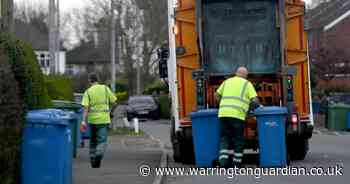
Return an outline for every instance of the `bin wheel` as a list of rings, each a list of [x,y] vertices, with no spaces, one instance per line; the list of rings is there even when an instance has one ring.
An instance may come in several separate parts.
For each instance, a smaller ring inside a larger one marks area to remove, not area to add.
[[[213,168],[220,167],[220,163],[218,159],[214,159],[212,162],[212,166]]]
[[[288,153],[287,152],[286,158],[286,162],[287,166],[290,166],[291,162],[290,154]]]
[[[294,139],[292,144],[291,142],[291,144],[288,149],[289,151],[290,159],[293,160],[304,160],[308,152],[309,148],[309,144],[308,139],[304,138],[296,138],[298,139]]]

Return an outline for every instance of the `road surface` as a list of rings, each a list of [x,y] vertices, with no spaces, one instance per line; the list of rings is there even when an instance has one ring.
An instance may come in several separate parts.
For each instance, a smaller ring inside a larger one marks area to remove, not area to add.
[[[290,166],[297,167],[306,167],[304,168],[321,167],[324,169],[331,167],[339,166],[339,171],[344,175],[340,176],[262,176],[258,178],[254,176],[236,176],[231,179],[228,175],[224,176],[167,176],[165,180],[165,184],[211,184],[215,183],[220,184],[220,183],[259,184],[293,184],[297,183],[304,184],[345,184],[350,183],[350,133],[335,133],[324,131],[314,134],[310,142],[310,151],[304,161],[293,161]],[[165,120],[161,120],[157,121],[147,121],[141,123],[141,127],[144,131],[163,142],[169,150],[171,150],[169,134],[170,126],[170,122]],[[174,163],[171,158],[168,166],[173,167],[191,167],[191,166]],[[335,170],[333,174],[337,174]]]

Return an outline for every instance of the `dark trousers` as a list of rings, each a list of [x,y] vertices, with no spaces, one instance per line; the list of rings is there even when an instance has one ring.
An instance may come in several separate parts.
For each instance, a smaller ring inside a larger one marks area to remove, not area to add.
[[[90,134],[91,132],[90,141],[90,156],[91,164],[93,168],[97,168],[100,167],[100,164],[105,152],[107,146],[108,128],[108,124],[104,124],[98,125],[90,124]]]
[[[239,119],[234,118],[224,117],[225,118],[220,118],[221,124],[221,133],[220,152],[219,159],[220,165],[221,167],[240,166],[241,162],[242,162],[244,145],[244,124],[245,122]]]

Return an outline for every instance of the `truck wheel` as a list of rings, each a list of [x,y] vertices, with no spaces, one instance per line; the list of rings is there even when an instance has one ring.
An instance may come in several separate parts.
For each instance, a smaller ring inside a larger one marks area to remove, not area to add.
[[[173,152],[173,160],[176,162],[182,162],[181,153],[180,145],[179,141],[175,138],[173,144],[172,142]]]
[[[175,121],[173,117],[171,119],[170,137],[170,139],[172,144],[173,152],[173,160],[176,162],[181,162],[181,153],[179,137],[178,138],[179,133],[175,132]]]
[[[183,163],[186,164],[194,164],[195,162],[194,149],[192,133],[192,128],[188,127],[184,128],[183,129],[183,141],[181,145],[183,146],[182,149],[183,150],[182,152],[184,156],[183,159]]]
[[[308,139],[304,138],[300,138],[293,140],[293,142],[291,146],[290,144],[289,152],[291,160],[304,160],[308,152],[309,148],[309,144]]]

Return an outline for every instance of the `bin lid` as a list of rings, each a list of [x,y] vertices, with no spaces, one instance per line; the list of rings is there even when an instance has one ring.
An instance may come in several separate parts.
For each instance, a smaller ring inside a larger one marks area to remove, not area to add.
[[[217,116],[218,114],[218,109],[203,109],[199,110],[195,112],[191,112],[190,115],[191,119],[194,118],[202,117],[213,116]]]
[[[68,113],[62,110],[58,109],[44,109],[42,110],[37,110],[29,111],[26,116],[26,121],[27,123],[38,124],[43,124],[58,125],[62,125],[66,126],[69,124],[69,120],[71,120],[74,118],[71,113]]]
[[[349,109],[350,109],[350,105],[339,103],[335,104],[333,104],[328,107],[331,108],[341,108],[344,109],[342,108]]]
[[[268,106],[270,107],[263,107],[257,108],[254,112],[254,114],[258,116],[261,115],[272,115],[287,114],[288,112],[286,107],[272,106]]]
[[[54,108],[66,110],[71,110],[78,111],[84,107],[80,104],[72,101],[56,100],[52,100],[53,106]]]

